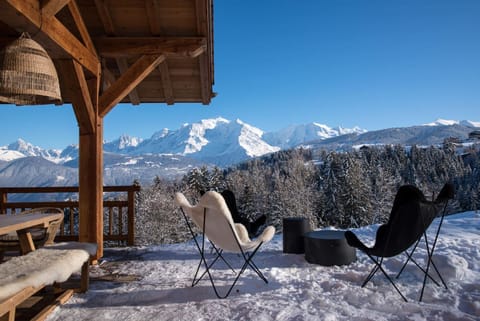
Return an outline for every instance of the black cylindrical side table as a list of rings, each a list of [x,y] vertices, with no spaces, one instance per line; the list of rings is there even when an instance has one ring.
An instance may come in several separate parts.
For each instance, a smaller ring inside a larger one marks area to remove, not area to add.
[[[305,252],[304,247],[304,242],[303,235],[311,230],[307,219],[302,217],[292,217],[288,218],[283,218],[283,253],[291,253],[300,254]]]

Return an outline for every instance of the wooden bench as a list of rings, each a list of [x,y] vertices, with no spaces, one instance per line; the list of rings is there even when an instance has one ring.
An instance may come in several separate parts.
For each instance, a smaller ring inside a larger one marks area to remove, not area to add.
[[[0,265],[0,320],[7,320],[11,321],[15,320],[15,313],[17,306],[48,285],[55,285],[67,281],[74,272],[81,271],[81,279],[79,288],[66,290],[58,297],[55,303],[44,308],[34,319],[41,320],[53,310],[56,306],[65,302],[72,296],[75,290],[83,292],[87,291],[89,284],[89,267],[90,259],[96,252],[96,244],[89,243],[67,242],[44,247],[22,256],[15,257]]]

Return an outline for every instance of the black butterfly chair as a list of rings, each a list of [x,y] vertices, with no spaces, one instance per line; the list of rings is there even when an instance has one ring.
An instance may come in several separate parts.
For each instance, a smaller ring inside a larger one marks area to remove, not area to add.
[[[373,247],[368,247],[361,242],[353,232],[349,231],[345,231],[345,236],[349,245],[359,249],[367,255],[374,263],[374,267],[361,286],[363,287],[370,281],[377,271],[381,271],[404,300],[408,301],[394,282],[385,271],[382,266],[383,259],[396,256],[403,252],[407,254],[407,260],[401,270],[396,276],[399,277],[407,263],[411,261],[422,270],[425,275],[420,297],[421,302],[427,278],[433,280],[435,284],[439,285],[437,281],[432,277],[428,273],[431,264],[436,271],[445,287],[447,287],[432,259],[433,253],[446,209],[448,200],[453,198],[454,193],[453,184],[446,183],[442,189],[435,201],[430,202],[426,200],[422,192],[414,186],[410,185],[405,185],[400,187],[395,198],[389,219],[387,223],[380,226],[377,231],[375,243]],[[427,254],[427,266],[425,270],[414,260],[413,253],[423,236],[426,244]],[[426,231],[430,225],[442,208],[443,204],[443,211],[433,244],[430,246],[427,236]],[[413,246],[410,252],[406,251]]]
[[[266,220],[266,216],[262,215],[255,220],[254,221],[250,221],[241,215],[240,214],[237,208],[235,194],[230,190],[225,190],[221,192],[221,193],[231,213],[233,219],[235,223],[240,223],[245,226],[248,232],[250,237],[253,237],[257,235],[261,226],[265,224]]]

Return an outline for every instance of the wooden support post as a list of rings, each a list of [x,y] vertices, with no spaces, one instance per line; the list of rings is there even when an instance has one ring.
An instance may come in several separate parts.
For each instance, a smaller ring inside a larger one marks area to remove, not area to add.
[[[97,254],[95,260],[103,256],[103,146],[102,142],[103,138],[103,119],[100,117],[96,117],[96,129],[94,133],[80,133],[79,155],[80,159],[79,164],[79,201],[80,223],[79,240],[82,242],[91,242],[97,244]]]

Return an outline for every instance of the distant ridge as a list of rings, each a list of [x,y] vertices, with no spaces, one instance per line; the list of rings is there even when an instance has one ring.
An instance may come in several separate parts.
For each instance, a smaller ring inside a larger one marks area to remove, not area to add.
[[[476,122],[467,120],[459,121],[451,120],[437,119],[436,121],[431,123],[425,124],[425,126],[442,126],[459,125],[467,127],[476,128],[480,128],[480,122]]]
[[[468,140],[468,134],[477,128],[472,126],[472,122],[455,122],[450,125],[442,124],[430,124],[421,126],[417,126],[398,128],[391,128],[368,132],[356,135],[350,134],[322,140],[312,141],[305,145],[312,148],[318,148],[340,150],[348,150],[363,145],[393,145],[397,144],[402,145],[417,145],[422,146],[439,145],[443,144],[444,139],[454,137],[464,141]]]

